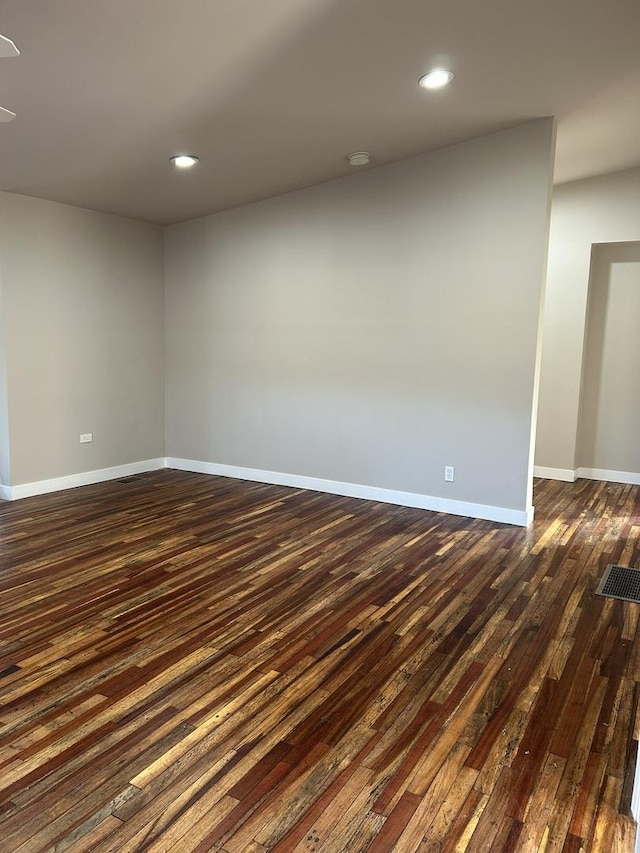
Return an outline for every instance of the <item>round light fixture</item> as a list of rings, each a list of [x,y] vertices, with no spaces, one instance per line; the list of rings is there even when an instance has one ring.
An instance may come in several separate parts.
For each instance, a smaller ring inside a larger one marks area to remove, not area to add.
[[[350,154],[349,154],[347,158],[350,165],[355,167],[368,165],[370,161],[370,154],[367,152],[355,152]]]
[[[199,158],[192,155],[180,154],[182,155],[176,155],[170,158],[170,159],[174,166],[180,169],[187,169],[192,167],[199,162]]]
[[[421,87],[427,89],[438,89],[447,85],[453,80],[454,76],[453,72],[442,68],[438,68],[431,71],[420,78],[418,82]]]

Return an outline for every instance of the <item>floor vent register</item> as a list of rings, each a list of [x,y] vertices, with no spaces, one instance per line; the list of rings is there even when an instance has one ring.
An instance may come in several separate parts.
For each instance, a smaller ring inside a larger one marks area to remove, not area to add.
[[[609,564],[605,572],[596,589],[596,593],[605,596],[640,603],[640,569],[622,566],[613,564]]]

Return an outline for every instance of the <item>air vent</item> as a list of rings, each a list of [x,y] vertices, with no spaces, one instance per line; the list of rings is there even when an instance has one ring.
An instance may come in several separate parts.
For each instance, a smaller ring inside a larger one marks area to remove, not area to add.
[[[116,480],[116,482],[127,485],[132,484],[136,482],[143,481],[145,478],[142,476],[136,475],[132,475],[127,477]]]
[[[619,565],[609,564],[596,590],[596,593],[603,596],[640,603],[640,569],[621,566]]]

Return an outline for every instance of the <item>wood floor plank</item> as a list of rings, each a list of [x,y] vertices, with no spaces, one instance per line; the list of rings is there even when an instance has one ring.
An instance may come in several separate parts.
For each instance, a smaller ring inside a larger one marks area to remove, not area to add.
[[[535,482],[536,519],[529,529],[316,493],[174,471],[158,472],[0,505],[0,848],[4,853],[156,851],[326,853],[569,851],[632,853],[636,827],[629,813],[640,730],[640,606],[594,595],[597,582],[609,561],[640,566],[640,487],[597,482]]]

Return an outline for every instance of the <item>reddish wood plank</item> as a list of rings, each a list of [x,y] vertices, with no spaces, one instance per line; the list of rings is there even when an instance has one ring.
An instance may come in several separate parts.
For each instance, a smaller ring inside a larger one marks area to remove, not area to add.
[[[0,829],[3,853],[51,848],[98,853],[150,850],[301,851],[313,848],[381,851],[548,850],[632,851],[634,828],[628,815],[637,748],[640,689],[640,606],[594,596],[596,581],[608,561],[640,562],[640,487],[592,482],[536,483],[536,519],[530,530],[353,499],[182,472],[158,471],[126,484],[112,482],[0,505]]]

